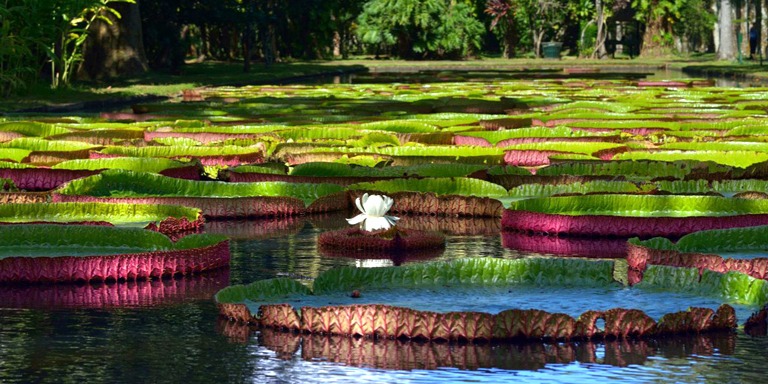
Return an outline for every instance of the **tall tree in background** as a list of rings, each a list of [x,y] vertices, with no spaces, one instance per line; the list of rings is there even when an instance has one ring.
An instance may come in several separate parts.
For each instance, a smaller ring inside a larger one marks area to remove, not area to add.
[[[518,23],[516,19],[517,15],[516,11],[517,5],[513,4],[513,0],[487,0],[484,12],[492,17],[490,28],[492,30],[498,30],[502,36],[502,56],[505,58],[511,58],[515,56],[515,52],[518,41]]]
[[[475,16],[473,8],[469,2],[457,0],[371,0],[364,5],[362,14],[358,18],[359,27],[357,33],[363,42],[378,47],[394,46],[398,57],[405,58],[457,58],[464,57],[472,51],[480,47],[480,38],[484,30],[483,26]]]
[[[733,20],[733,10],[731,0],[719,0],[718,20],[719,28],[719,44],[716,56],[718,60],[732,60],[736,58],[737,50],[735,38],[735,32]]]
[[[333,56],[340,56],[344,59],[348,59],[349,51],[354,35],[355,22],[357,17],[362,11],[365,0],[328,0],[331,11],[331,19],[333,26]]]
[[[565,1],[560,0],[519,0],[521,4],[524,8],[528,17],[528,24],[533,43],[533,51],[536,57],[541,57],[541,44],[546,37],[552,40],[559,40],[563,31],[563,23],[565,19],[567,10]]]
[[[674,33],[680,42],[680,53],[693,52],[714,52],[713,30],[718,21],[717,15],[712,10],[713,3],[719,0],[688,0],[682,8],[680,12],[681,16],[680,21],[673,26]]]
[[[664,56],[672,53],[674,46],[674,36],[672,27],[675,22],[680,19],[680,11],[687,0],[632,0],[632,6],[637,10],[636,18],[645,24],[645,30],[642,40],[641,56]]]
[[[148,66],[143,43],[141,18],[138,0],[130,2],[119,2],[111,5],[113,11],[101,11],[104,17],[95,21],[89,32],[90,34],[83,47],[83,59],[78,72],[78,77],[89,79],[101,79],[133,75],[147,71]]]
[[[167,0],[163,1],[149,0],[143,0],[140,4],[140,13],[142,18],[144,47],[148,61],[149,67],[155,70],[167,70],[171,72],[178,72],[184,62],[184,46],[181,41],[181,32],[182,26],[181,17],[185,13],[181,6],[184,0]],[[187,3],[190,7],[193,4]]]

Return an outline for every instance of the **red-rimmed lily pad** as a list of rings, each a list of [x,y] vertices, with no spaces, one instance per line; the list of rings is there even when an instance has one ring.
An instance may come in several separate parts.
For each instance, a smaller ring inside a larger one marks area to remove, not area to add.
[[[141,227],[158,231],[173,238],[177,238],[182,235],[201,231],[204,221],[203,216],[200,210],[187,207],[172,205],[154,205],[99,203],[8,203],[0,206],[0,224],[42,223],[57,224],[88,224]]]
[[[313,212],[323,212],[347,209],[347,199],[342,187],[334,184],[308,184],[275,182],[267,183],[231,183],[208,181],[198,181],[178,179],[153,174],[118,170],[109,170],[91,177],[73,181],[55,192],[52,199],[57,202],[95,202],[184,205],[201,209],[206,217],[217,218],[234,218],[287,216]]]
[[[633,306],[642,305],[644,309],[607,308],[613,285],[613,262],[570,259],[528,259],[506,260],[486,258],[379,268],[338,268],[323,273],[315,280],[312,290],[291,279],[273,279],[226,288],[215,295],[221,312],[227,317],[268,327],[317,334],[331,334],[435,340],[548,340],[555,341],[653,337],[683,333],[699,333],[736,328],[736,314],[733,306],[718,303],[721,299],[703,297],[711,295],[746,304],[739,312],[744,313],[768,298],[768,289],[763,286],[732,287],[728,275],[711,274],[703,283],[683,286],[671,283],[665,272],[654,272],[654,278],[632,289]],[[549,312],[545,309],[514,308],[513,301],[545,307],[548,300],[543,297],[542,286],[547,286],[547,298],[553,294],[562,295],[555,305],[562,311],[576,314]],[[655,292],[660,287],[679,289],[678,298],[660,304]],[[625,301],[627,288],[618,288]],[[704,306],[689,309],[690,301]],[[678,305],[688,309],[667,312]],[[597,320],[604,320],[604,327],[597,327]],[[582,305],[593,307],[588,309],[576,309]]]
[[[160,233],[141,229],[84,225],[23,224],[0,226],[0,282],[13,283],[29,282],[33,283],[50,282],[101,281],[143,279],[177,275],[186,275],[228,266],[230,257],[228,241],[224,236],[193,234],[174,242]]]
[[[351,201],[365,193],[384,192],[394,199],[394,204],[391,208],[391,212],[417,215],[421,214],[447,216],[482,217],[498,217],[503,207],[500,198],[507,197],[507,191],[501,186],[483,180],[471,178],[429,178],[425,179],[399,179],[355,184],[348,186],[348,191]]]
[[[20,164],[4,162],[0,162],[0,178],[4,178],[12,180],[19,189],[27,191],[49,191],[55,189],[72,180],[93,175],[99,171],[87,170],[53,169],[46,167],[38,167],[26,164]]]
[[[700,270],[708,270],[719,272],[737,271],[758,279],[768,279],[768,226],[763,226],[744,228],[736,228],[695,232],[685,236],[674,242],[665,238],[656,238],[645,240],[634,238],[629,240],[627,257],[630,267],[640,272],[644,271],[648,265],[664,265],[678,267],[696,268]]]
[[[639,237],[644,238],[659,236],[670,237],[678,237],[701,230],[768,225],[768,201],[726,198],[713,196],[653,195],[631,195],[610,194],[602,195],[562,196],[530,199],[514,201],[504,210],[502,221],[502,230],[525,231],[537,233],[591,236]]]
[[[192,158],[197,159],[204,165],[235,166],[243,164],[258,163],[262,163],[264,160],[263,148],[257,147],[251,148],[247,147],[231,146],[206,147],[204,146],[161,146],[133,147],[111,146],[97,152],[91,152],[90,158],[96,159],[101,158],[124,157],[155,157],[175,159],[188,159]]]
[[[118,157],[114,158],[82,159],[61,162],[51,167],[50,169],[76,171],[91,171],[94,173],[109,169],[117,169],[128,170],[138,172],[146,172],[155,173],[166,176],[184,179],[199,180],[204,172],[204,169],[201,163],[196,161],[184,162],[163,158],[125,157]]]
[[[442,251],[445,247],[445,236],[438,232],[403,229],[396,226],[387,230],[369,231],[354,227],[321,233],[318,238],[318,247],[330,253],[346,253],[351,257],[362,255],[369,257],[373,255],[406,255],[411,252],[435,250]]]

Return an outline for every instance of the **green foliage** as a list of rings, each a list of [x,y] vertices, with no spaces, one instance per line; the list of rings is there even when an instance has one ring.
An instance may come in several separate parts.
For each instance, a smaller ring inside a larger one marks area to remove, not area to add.
[[[21,90],[36,81],[45,58],[51,61],[51,87],[68,86],[78,65],[82,60],[82,48],[89,35],[92,24],[98,20],[111,24],[108,13],[119,19],[120,15],[111,7],[112,3],[121,2],[134,3],[134,0],[73,0],[65,1],[43,0],[8,0],[0,4],[0,95],[7,95],[13,91]]]
[[[76,0],[74,1],[64,2],[68,8],[60,8],[54,18],[54,23],[58,26],[59,37],[46,51],[53,65],[52,78],[52,87],[69,86],[77,66],[83,59],[83,47],[90,33],[91,26],[98,20],[112,26],[112,22],[108,15],[118,18],[122,17],[111,5],[112,3],[121,2],[135,4],[135,0]]]
[[[524,128],[496,131],[476,131],[462,132],[458,135],[483,138],[493,145],[497,145],[500,142],[509,139],[537,137],[535,138],[582,138],[600,136],[606,136],[609,134],[601,133],[595,133],[584,131],[579,131],[573,130],[567,127],[557,127],[553,128],[543,127],[533,127],[529,128]]]
[[[699,231],[686,235],[682,237],[674,243],[668,239],[664,238],[655,238],[643,241],[635,238],[632,242],[652,249],[671,250],[688,253],[711,253],[744,251],[748,252],[753,251],[765,251],[765,239],[768,239],[768,226],[756,226],[754,227],[734,228],[714,230]]]
[[[29,203],[27,204],[6,204],[0,205],[0,222],[9,223],[21,223],[38,221],[67,223],[74,222],[107,222],[113,224],[139,224],[143,226],[150,222],[158,223],[170,217],[181,219],[185,218],[190,221],[196,221],[201,214],[199,209],[179,206],[167,205],[109,204],[105,203]]]
[[[29,156],[31,150],[15,148],[4,148],[0,147],[0,160],[10,160],[19,163]]]
[[[592,195],[538,198],[515,201],[510,205],[508,209],[576,216],[583,215],[597,215],[643,217],[716,217],[739,215],[760,214],[768,213],[768,200],[731,199],[715,196],[655,195],[625,195],[610,194],[606,195]]]
[[[322,196],[343,191],[342,187],[334,184],[287,183],[281,182],[243,183],[208,182],[178,179],[147,173],[143,173],[119,170],[108,170],[96,175],[72,181],[57,192],[67,195],[86,195],[102,197],[176,196],[195,197],[217,197],[221,198],[234,197],[269,196],[295,197],[309,204]]]
[[[117,157],[115,158],[81,159],[64,161],[50,167],[54,169],[87,170],[120,169],[141,172],[147,172],[158,173],[165,170],[188,166],[192,164],[164,158],[125,157]]]
[[[527,284],[542,286],[604,286],[613,284],[613,261],[605,261],[547,258],[529,258],[509,260],[490,258],[462,259],[449,262],[438,262],[419,264],[412,264],[400,267],[366,268],[340,267],[330,270],[318,276],[313,286],[315,295],[349,291],[354,289],[397,288],[417,288],[421,289],[436,288],[447,285],[490,285]]]
[[[290,174],[297,176],[366,177],[410,177],[414,176],[429,177],[463,177],[486,168],[484,165],[462,164],[423,164],[407,166],[369,167],[348,165],[337,163],[311,162],[297,165],[291,170]]]
[[[30,137],[28,138],[17,138],[5,143],[0,144],[0,148],[14,148],[23,149],[31,151],[60,151],[64,152],[69,151],[78,151],[98,148],[97,146],[77,141],[48,140]]]
[[[180,145],[182,146],[164,146],[142,147],[132,147],[116,146],[104,148],[101,152],[105,154],[112,154],[136,157],[185,157],[208,156],[238,155],[245,154],[249,154],[261,152],[261,149],[253,147],[225,146],[220,146],[216,147],[192,146]]]
[[[691,168],[697,163],[680,161],[676,162],[648,161],[622,161],[598,162],[593,161],[589,162],[569,162],[554,164],[548,166],[537,170],[537,175],[544,176],[575,175],[573,176],[623,176],[629,179],[649,179],[665,177],[672,177],[676,179],[682,179],[691,172]]]
[[[34,136],[43,138],[54,135],[70,133],[71,131],[65,128],[55,125],[32,121],[12,121],[8,122],[0,123],[0,131],[9,132],[15,132],[27,136]]]
[[[599,193],[640,193],[654,189],[653,185],[649,185],[639,186],[633,182],[625,181],[592,181],[583,183],[578,182],[567,184],[526,184],[513,188],[509,190],[509,195],[513,197],[523,197],[538,196],[536,197],[550,196],[558,194],[576,194]]]
[[[362,42],[378,47],[397,45],[397,54],[402,57],[464,57],[473,50],[480,47],[480,38],[484,28],[476,18],[470,2],[464,1],[430,0],[371,0],[364,4],[363,11],[358,18],[358,27],[357,34]]]
[[[636,285],[637,288],[672,290],[713,296],[717,296],[743,304],[757,306],[768,303],[768,285],[765,280],[756,279],[744,274],[737,272],[720,273],[707,270],[702,270],[701,275],[697,268],[684,268],[653,265],[649,265],[644,273],[642,282]]]
[[[713,29],[717,22],[717,17],[712,11],[711,4],[713,0],[688,0],[682,3],[680,11],[680,22],[673,24],[673,30],[676,35],[685,37],[691,46],[696,49],[703,45],[707,45],[712,39],[712,35]]]
[[[85,225],[22,224],[24,225],[0,225],[0,258],[19,256],[27,257],[84,256],[105,255],[172,250],[181,250],[214,245],[226,240],[225,236],[207,234],[191,235],[193,238],[175,243],[161,233],[142,229]]]
[[[388,193],[392,193],[404,191],[432,193],[439,195],[458,195],[497,198],[507,196],[507,191],[502,186],[482,180],[471,178],[429,178],[425,179],[399,179],[352,184],[347,189],[354,190],[370,190]]]
[[[274,279],[261,280],[247,285],[234,285],[223,289],[216,293],[215,300],[219,303],[241,303],[247,300],[254,301],[273,300],[282,297],[286,297],[292,295],[311,295],[310,289],[295,280],[286,278],[276,278]]]
[[[666,161],[669,162],[681,160],[707,162],[711,162],[741,168],[745,168],[757,163],[768,161],[768,153],[764,152],[744,151],[714,151],[699,150],[681,151],[670,150],[653,152],[643,151],[634,151],[617,154],[613,158],[613,160],[636,160]]]

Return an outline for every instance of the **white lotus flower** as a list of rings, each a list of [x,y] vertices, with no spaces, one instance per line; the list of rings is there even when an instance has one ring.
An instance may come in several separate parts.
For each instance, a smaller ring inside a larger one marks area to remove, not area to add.
[[[386,215],[387,212],[391,207],[394,201],[391,197],[380,195],[368,195],[366,192],[362,197],[355,200],[355,204],[362,213],[350,219],[346,219],[350,225],[359,224],[362,229],[369,232],[381,229],[385,230],[391,228],[400,218]]]

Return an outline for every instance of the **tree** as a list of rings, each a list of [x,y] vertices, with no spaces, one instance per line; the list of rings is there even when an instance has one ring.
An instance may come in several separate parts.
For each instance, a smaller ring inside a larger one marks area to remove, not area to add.
[[[498,28],[501,32],[503,44],[503,50],[502,55],[506,58],[512,58],[515,54],[515,47],[518,41],[518,24],[517,19],[516,4],[513,4],[513,0],[487,0],[484,12],[492,17],[490,28],[492,30]]]
[[[533,43],[533,51],[536,57],[540,57],[540,49],[543,39],[547,37],[554,40],[558,39],[564,29],[562,28],[566,15],[567,9],[564,2],[560,0],[519,0],[527,12],[528,22]]]
[[[632,4],[637,11],[636,16],[637,20],[645,23],[645,30],[642,41],[641,56],[663,56],[671,53],[674,45],[674,35],[672,27],[674,23],[680,19],[680,11],[685,4],[686,0],[633,0]]]
[[[711,11],[714,0],[690,0],[685,3],[680,12],[680,21],[673,26],[673,30],[675,34],[681,41],[681,47],[683,52],[694,51],[709,51],[713,45],[713,30],[715,25],[718,21],[717,16]]]
[[[354,24],[358,15],[362,12],[363,8],[364,0],[333,0],[329,2],[332,10],[331,17],[334,28],[334,56],[340,56],[347,60],[349,48],[354,32]]]
[[[97,19],[91,29],[89,38],[85,42],[83,52],[83,61],[78,72],[79,77],[89,79],[100,79],[139,74],[147,71],[148,66],[143,44],[141,17],[138,0],[113,5],[111,11],[101,10],[103,19]]]
[[[479,48],[484,27],[476,18],[470,3],[458,0],[371,0],[364,5],[362,14],[357,18],[359,26],[357,33],[362,41],[375,47],[396,47],[397,56],[404,58],[430,58],[465,57],[471,50]]]
[[[718,60],[731,60],[735,59],[737,50],[736,46],[734,25],[733,20],[733,8],[730,0],[719,0],[718,22],[719,28],[719,44],[716,56]]]

